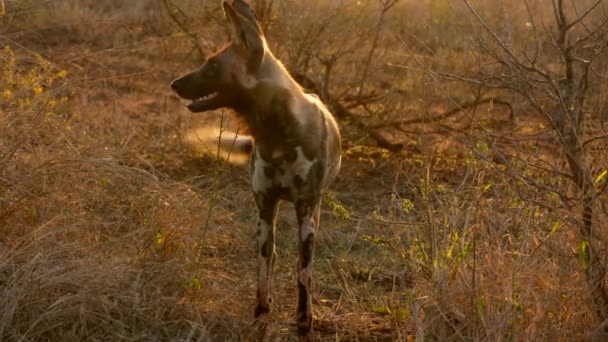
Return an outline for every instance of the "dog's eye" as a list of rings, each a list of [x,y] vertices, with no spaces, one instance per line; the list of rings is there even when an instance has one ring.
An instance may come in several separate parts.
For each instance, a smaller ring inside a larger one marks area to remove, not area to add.
[[[218,71],[219,67],[219,64],[215,61],[209,61],[207,66],[206,69],[206,73],[211,75],[215,75]]]

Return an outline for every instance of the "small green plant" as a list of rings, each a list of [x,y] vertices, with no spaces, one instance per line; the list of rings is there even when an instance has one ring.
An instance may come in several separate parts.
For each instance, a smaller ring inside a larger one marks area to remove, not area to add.
[[[606,179],[608,175],[608,170],[604,170],[596,177],[595,182],[595,184],[598,189],[604,187],[606,183]]]
[[[414,205],[413,201],[407,198],[405,198],[401,200],[401,211],[407,214],[408,213],[409,213],[415,209],[415,205]]]
[[[186,285],[186,290],[191,298],[194,300],[201,289],[202,287],[200,280],[197,276],[192,276],[187,280]]]
[[[354,158],[361,162],[367,162],[371,164],[375,166],[376,160],[386,159],[390,157],[390,151],[386,149],[372,146],[356,145],[344,151],[344,155],[351,158]]]
[[[331,208],[334,214],[344,222],[351,220],[351,214],[348,208],[343,204],[336,198],[334,193],[330,192],[326,192],[323,197],[323,202]]]
[[[376,306],[372,308],[372,310],[373,312],[378,315],[391,315],[392,313],[392,312],[388,306]]]
[[[374,236],[366,234],[364,234],[360,236],[360,238],[361,240],[370,242],[375,245],[383,245],[388,243],[388,242],[384,237],[380,236]]]

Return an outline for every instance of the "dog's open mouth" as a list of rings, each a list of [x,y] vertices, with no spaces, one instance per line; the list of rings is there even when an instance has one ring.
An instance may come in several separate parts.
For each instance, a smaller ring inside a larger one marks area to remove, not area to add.
[[[193,112],[198,112],[207,110],[212,106],[212,102],[218,97],[219,93],[220,92],[215,92],[195,99],[189,104],[187,106],[188,109]]]

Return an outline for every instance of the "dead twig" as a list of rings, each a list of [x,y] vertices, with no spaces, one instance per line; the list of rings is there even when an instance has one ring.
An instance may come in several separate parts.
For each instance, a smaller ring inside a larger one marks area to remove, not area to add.
[[[165,7],[167,13],[172,20],[179,28],[183,33],[187,35],[195,48],[198,52],[201,58],[204,59],[206,55],[203,50],[199,43],[200,39],[196,33],[190,32],[184,24],[184,18],[187,18],[187,15],[178,7],[169,0],[163,0],[162,2]],[[180,15],[182,19],[181,20],[176,16]]]

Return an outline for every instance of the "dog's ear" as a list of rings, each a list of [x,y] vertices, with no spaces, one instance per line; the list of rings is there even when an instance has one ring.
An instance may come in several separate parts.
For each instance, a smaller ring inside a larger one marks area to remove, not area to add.
[[[247,19],[251,22],[255,24],[261,32],[261,29],[259,29],[259,26],[256,13],[255,12],[245,1],[241,0],[233,0],[232,4],[232,8],[239,14]]]
[[[223,8],[230,27],[232,41],[244,51],[247,55],[247,61],[248,71],[251,73],[256,73],[263,59],[265,48],[265,44],[262,32],[254,13],[247,4],[239,0],[235,0],[232,5],[225,1],[223,3]],[[232,6],[237,5],[238,11]]]

